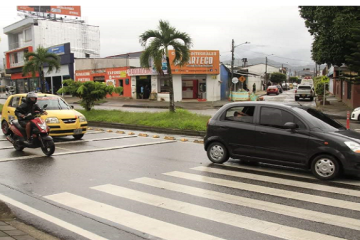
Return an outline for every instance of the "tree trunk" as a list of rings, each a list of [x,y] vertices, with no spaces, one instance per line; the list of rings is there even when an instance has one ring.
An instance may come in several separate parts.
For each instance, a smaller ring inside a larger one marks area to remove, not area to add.
[[[41,91],[42,93],[46,93],[46,88],[45,79],[43,71],[43,67],[41,67],[40,70],[39,74],[41,85]]]
[[[166,48],[166,54],[167,54],[166,58],[167,64],[167,69],[170,80],[169,82],[170,84],[170,112],[175,112],[175,107],[174,96],[173,85],[173,81],[171,71],[170,63],[168,55],[168,52]]]

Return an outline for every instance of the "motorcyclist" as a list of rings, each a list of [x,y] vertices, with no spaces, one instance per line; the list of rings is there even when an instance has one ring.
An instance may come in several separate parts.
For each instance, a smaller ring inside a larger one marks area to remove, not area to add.
[[[38,111],[43,114],[47,115],[47,112],[42,110],[36,103],[38,98],[37,94],[33,92],[29,92],[26,96],[25,101],[23,101],[21,105],[17,107],[15,111],[15,115],[18,117],[19,123],[20,125],[26,129],[27,140],[26,140],[29,145],[31,142],[31,134],[32,124],[30,120],[25,119],[26,115],[30,114],[28,113],[35,114],[35,111]]]

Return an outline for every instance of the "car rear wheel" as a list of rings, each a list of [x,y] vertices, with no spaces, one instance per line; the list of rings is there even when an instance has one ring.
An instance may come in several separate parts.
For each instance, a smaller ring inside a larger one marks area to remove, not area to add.
[[[323,180],[328,180],[333,179],[339,175],[340,170],[340,166],[337,160],[333,157],[329,155],[319,155],[313,160],[311,169],[316,178]]]
[[[295,97],[295,101],[299,101],[299,97]]]
[[[313,101],[313,97],[310,97],[310,101]]]
[[[229,158],[229,155],[227,150],[225,146],[222,144],[218,142],[212,142],[207,149],[207,154],[210,161],[214,163],[222,163],[226,162]]]
[[[6,135],[10,134],[10,131],[8,123],[4,120],[3,120],[1,124],[1,128],[4,135]]]
[[[73,136],[76,140],[80,140],[84,135],[85,134],[80,134],[78,135],[73,135]]]

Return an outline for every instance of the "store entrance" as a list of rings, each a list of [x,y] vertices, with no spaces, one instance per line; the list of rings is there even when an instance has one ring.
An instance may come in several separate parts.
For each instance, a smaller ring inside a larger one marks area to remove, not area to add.
[[[151,91],[151,76],[137,76],[136,79],[136,93],[137,99],[149,99]]]
[[[182,80],[182,98],[185,99],[197,99],[198,97],[198,80]]]

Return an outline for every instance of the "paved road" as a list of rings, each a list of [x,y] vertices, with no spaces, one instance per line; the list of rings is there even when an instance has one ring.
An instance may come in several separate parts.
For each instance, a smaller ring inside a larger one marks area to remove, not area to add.
[[[311,107],[316,108],[316,104],[315,101],[310,101],[310,99],[302,99],[298,101],[295,101],[295,89],[290,90],[286,91],[278,95],[272,95],[264,96],[265,101],[279,102],[290,103],[296,103],[300,105],[307,106]]]
[[[86,135],[83,141],[73,141],[71,137],[57,139],[55,155],[51,158],[43,157],[38,150],[26,150],[20,153],[13,150],[10,144],[0,137],[0,199],[8,203],[19,218],[62,239],[157,239],[227,239],[231,240],[238,239],[312,239],[358,239],[360,231],[360,179],[345,178],[332,182],[324,182],[314,179],[307,171],[267,166],[253,166],[242,164],[237,160],[231,160],[224,165],[210,164],[203,149],[202,144],[194,143],[192,138],[187,142],[176,140],[165,140],[163,135],[157,138],[138,136],[139,132],[132,135],[109,132],[93,131]]]

